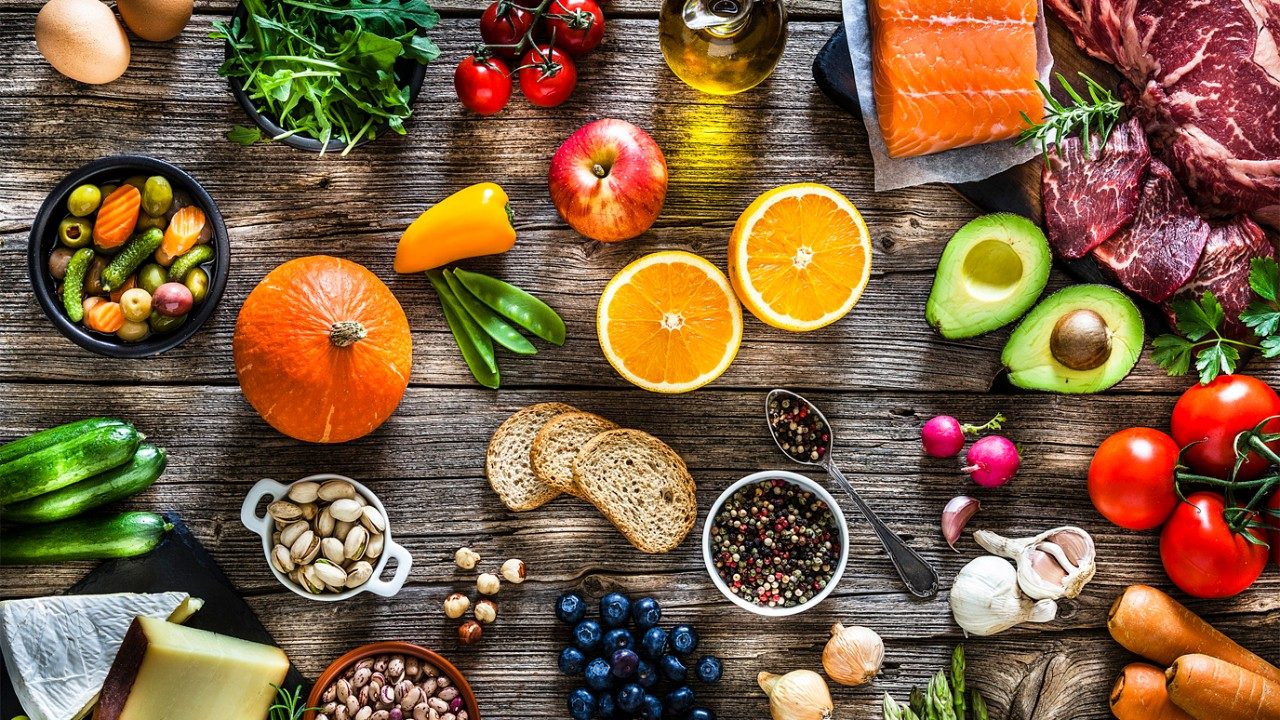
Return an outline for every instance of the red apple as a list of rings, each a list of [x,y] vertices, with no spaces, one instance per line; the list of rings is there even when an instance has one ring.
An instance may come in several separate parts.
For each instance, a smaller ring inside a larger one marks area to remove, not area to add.
[[[615,119],[600,119],[581,127],[558,148],[551,163],[549,174],[550,195],[561,216],[579,233],[601,242],[616,242],[636,237],[652,226],[661,211],[666,193],[668,176],[665,158],[657,143],[642,129],[626,121]]]

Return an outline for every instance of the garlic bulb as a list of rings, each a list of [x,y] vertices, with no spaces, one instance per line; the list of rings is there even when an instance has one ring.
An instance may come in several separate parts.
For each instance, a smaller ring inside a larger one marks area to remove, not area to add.
[[[884,647],[882,639],[872,630],[859,626],[846,627],[837,622],[831,629],[831,637],[826,644],[823,654],[823,665],[829,677],[840,684],[854,686],[864,684],[876,676],[880,669],[884,658]]]
[[[950,592],[950,604],[955,621],[968,633],[981,636],[993,635],[1023,622],[1048,622],[1056,617],[1057,605],[1053,600],[1031,601],[1019,592],[1016,569],[1006,560],[990,555],[979,557],[969,562],[957,575]]]
[[[834,706],[827,684],[818,673],[807,670],[796,670],[781,676],[766,672],[758,673],[758,684],[769,698],[772,720],[830,720]]]
[[[980,530],[974,533],[974,539],[980,546],[993,553],[1014,560],[1017,564],[1018,584],[1024,593],[1034,599],[1076,598],[1094,575],[1096,568],[1095,546],[1091,536],[1080,527],[1064,526],[1049,530],[1032,537],[1013,539],[1005,538],[993,532]]]

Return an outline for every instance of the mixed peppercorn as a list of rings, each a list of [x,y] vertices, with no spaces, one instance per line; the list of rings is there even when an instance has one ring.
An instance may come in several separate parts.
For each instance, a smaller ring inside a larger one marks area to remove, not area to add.
[[[792,607],[806,603],[823,590],[832,580],[842,549],[836,521],[827,503],[803,488],[780,478],[745,486],[732,494],[717,513],[711,531],[713,558],[718,574],[734,594],[754,604],[769,607]]]
[[[814,410],[806,403],[798,399],[782,397],[769,400],[768,419],[782,450],[790,457],[801,462],[816,463],[825,459],[830,447],[830,432],[821,415]]]

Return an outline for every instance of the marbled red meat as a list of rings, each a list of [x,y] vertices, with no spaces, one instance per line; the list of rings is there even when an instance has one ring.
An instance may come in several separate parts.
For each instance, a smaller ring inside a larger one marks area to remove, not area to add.
[[[1183,190],[1167,166],[1153,158],[1144,184],[1137,213],[1131,225],[1117,233],[1094,250],[1094,257],[1106,268],[1111,271],[1123,286],[1136,295],[1156,303],[1164,302],[1186,284],[1193,276],[1209,236],[1209,226],[1190,204]]]
[[[1213,293],[1225,311],[1224,333],[1237,339],[1249,336],[1249,331],[1238,318],[1255,296],[1248,282],[1252,259],[1261,257],[1274,258],[1276,253],[1261,227],[1247,217],[1241,216],[1231,221],[1211,228],[1200,263],[1192,280],[1174,297],[1198,300],[1209,290]],[[1165,310],[1172,321],[1173,315],[1166,302]]]
[[[1135,118],[1115,128],[1102,152],[1098,151],[1098,138],[1095,134],[1090,144],[1091,159],[1085,156],[1080,136],[1071,136],[1049,152],[1049,160],[1044,169],[1042,197],[1047,235],[1053,250],[1061,257],[1076,259],[1084,256],[1133,220],[1138,208],[1141,188],[1150,160],[1150,153],[1141,124]]]

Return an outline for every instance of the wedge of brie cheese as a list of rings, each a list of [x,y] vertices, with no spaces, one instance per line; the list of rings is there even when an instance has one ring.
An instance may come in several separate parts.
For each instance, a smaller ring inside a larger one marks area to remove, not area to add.
[[[152,594],[66,595],[0,602],[0,647],[15,691],[27,715],[33,720],[76,720],[87,715],[92,708],[124,638],[135,618],[141,616],[183,622],[204,603],[179,592]]]

